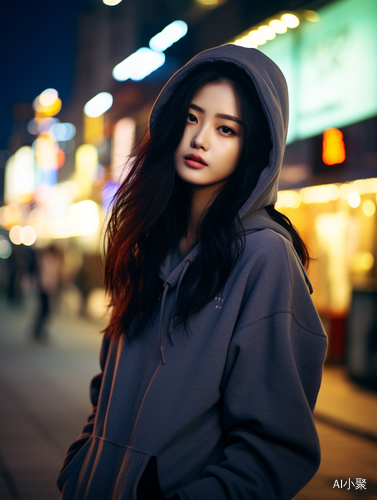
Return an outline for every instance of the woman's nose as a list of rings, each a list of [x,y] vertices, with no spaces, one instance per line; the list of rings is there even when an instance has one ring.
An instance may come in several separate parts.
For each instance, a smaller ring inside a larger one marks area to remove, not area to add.
[[[195,136],[193,137],[191,146],[196,148],[199,149],[208,150],[210,143],[210,134],[209,127],[202,126]]]

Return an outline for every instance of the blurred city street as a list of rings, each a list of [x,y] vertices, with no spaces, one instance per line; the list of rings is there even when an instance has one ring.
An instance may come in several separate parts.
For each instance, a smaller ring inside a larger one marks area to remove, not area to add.
[[[35,297],[29,296],[19,308],[10,308],[4,301],[0,302],[0,391],[1,395],[0,416],[0,500],[52,500],[60,498],[55,483],[67,447],[77,437],[90,411],[89,394],[89,383],[92,376],[99,371],[98,357],[101,338],[100,330],[104,323],[90,321],[83,318],[67,317],[60,313],[53,317],[49,330],[50,336],[46,344],[33,342],[29,330],[35,307]],[[316,409],[316,423],[322,447],[322,463],[318,472],[309,484],[296,496],[296,500],[335,500],[359,498],[371,500],[377,497],[377,395],[362,389],[347,380],[344,370],[339,367],[326,367],[323,382]],[[366,489],[355,490],[356,478],[366,479]],[[340,488],[333,487],[337,479]]]
[[[178,165],[171,147],[190,120],[188,110],[194,105],[197,93],[186,93],[187,102],[172,108],[170,127],[154,126],[157,131],[166,131],[169,149],[161,142],[161,157],[155,165],[154,146],[142,157],[145,145],[154,143],[153,122],[169,113],[157,113],[149,128],[152,105],[161,91],[168,101],[165,85],[176,71],[202,51],[229,44],[230,55],[236,45],[251,61],[265,55],[282,70],[289,92],[279,104],[289,112],[289,125],[284,124],[284,151],[272,140],[283,112],[274,119],[263,96],[263,79],[250,82],[254,92],[247,98],[238,77],[214,79],[212,83],[230,84],[238,102],[259,100],[270,127],[264,141],[247,139],[249,125],[236,138],[242,146],[236,168],[245,169],[249,149],[252,176],[257,156],[248,144],[257,144],[265,163],[261,176],[268,175],[266,146],[270,147],[269,160],[280,157],[277,197],[268,197],[267,213],[284,228],[290,220],[309,250],[308,276],[315,292],[311,296],[329,339],[322,385],[314,414],[322,451],[321,467],[306,487],[296,495],[295,500],[377,500],[377,32],[377,0],[269,0],[261,2],[246,0],[85,0],[43,1],[2,3],[2,63],[3,73],[0,109],[0,500],[59,500],[56,482],[68,446],[77,438],[90,412],[89,383],[99,369],[99,352],[109,297],[119,297],[115,284],[132,271],[135,257],[144,265],[140,247],[163,257],[158,245],[144,245],[144,236],[163,235],[156,224],[173,219],[165,228],[187,228],[186,235],[168,231],[182,243],[188,238],[191,225],[180,222],[186,198],[177,196]],[[132,259],[115,251],[118,263],[131,262],[131,266],[104,283],[104,265],[113,241],[120,241]],[[147,176],[159,174],[134,197],[142,208],[128,209],[134,187],[148,184],[133,182],[144,168],[135,158],[146,158]],[[143,214],[147,207],[150,219],[129,246],[128,224],[138,227],[127,214]],[[162,194],[168,174],[173,164],[177,174],[167,199]],[[255,130],[262,128],[258,117],[241,105],[243,118],[256,120]],[[233,112],[217,110],[215,117],[240,121]],[[224,245],[214,244],[212,263],[216,263]],[[112,211],[116,195],[125,202],[121,211]],[[172,209],[175,198],[183,204],[179,210]],[[150,142],[138,143],[150,133]],[[230,128],[222,124],[215,132]],[[104,229],[110,219],[107,236]]]

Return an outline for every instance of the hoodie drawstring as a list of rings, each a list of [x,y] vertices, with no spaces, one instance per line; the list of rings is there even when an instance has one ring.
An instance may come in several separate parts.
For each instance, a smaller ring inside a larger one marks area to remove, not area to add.
[[[163,365],[164,363],[165,365],[165,358],[163,348],[163,314],[165,303],[165,301],[170,285],[168,282],[165,282],[164,287],[164,289],[161,301],[160,319],[159,321],[160,341],[160,352]]]
[[[163,315],[165,304],[166,297],[169,289],[171,285],[166,281],[164,284],[164,289],[161,301],[161,307],[160,314],[159,327],[158,331],[160,332],[160,351],[162,362],[165,365],[165,357],[163,347]],[[170,335],[173,326],[174,314],[175,306],[180,286],[183,278],[190,264],[190,260],[186,260],[178,281],[174,303],[173,308],[173,313],[169,323],[168,333],[171,341],[174,346],[174,344]]]
[[[180,286],[183,278],[190,264],[190,260],[186,260],[178,282],[175,297],[173,308],[173,313],[170,320],[168,331],[169,338],[173,346],[174,344],[171,334],[173,330],[174,318],[175,318],[174,314],[175,310],[175,306],[176,304]]]

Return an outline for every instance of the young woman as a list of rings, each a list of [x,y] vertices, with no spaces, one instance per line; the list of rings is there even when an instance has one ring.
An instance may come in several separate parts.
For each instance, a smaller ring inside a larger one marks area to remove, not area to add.
[[[201,52],[172,77],[158,97],[151,113],[149,132],[133,151],[131,172],[117,193],[107,230],[106,285],[111,297],[112,315],[104,336],[100,358],[101,372],[90,383],[93,410],[79,438],[69,448],[57,483],[64,500],[163,500],[211,500],[290,499],[312,478],[320,463],[320,448],[312,416],[320,384],[327,342],[325,334],[310,297],[311,287],[304,268],[308,263],[307,249],[287,218],[274,209],[288,123],[288,97],[285,79],[277,66],[259,50],[227,45]]]

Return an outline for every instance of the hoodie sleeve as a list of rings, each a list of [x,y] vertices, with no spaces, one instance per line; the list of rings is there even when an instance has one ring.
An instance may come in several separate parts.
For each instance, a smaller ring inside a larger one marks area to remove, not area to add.
[[[318,469],[320,461],[320,446],[312,415],[321,381],[323,364],[326,352],[327,339],[311,299],[301,270],[292,249],[279,238],[274,239],[267,252],[261,251],[249,277],[250,290],[229,347],[222,384],[223,404],[222,425],[227,442],[222,461],[215,465],[209,465],[202,471],[200,478],[178,490],[181,500],[247,500],[266,499],[287,500],[292,498],[312,477]],[[263,314],[256,317],[256,304]],[[286,260],[283,253],[289,253]]]
[[[110,340],[104,336],[102,342],[100,353],[100,364],[101,372],[92,378],[90,385],[90,399],[92,406],[92,410],[87,419],[87,422],[77,439],[70,445],[66,453],[60,475],[66,467],[77,453],[84,445],[88,440],[92,434],[95,420],[97,412],[97,408],[102,381],[103,373],[109,348]]]

